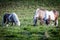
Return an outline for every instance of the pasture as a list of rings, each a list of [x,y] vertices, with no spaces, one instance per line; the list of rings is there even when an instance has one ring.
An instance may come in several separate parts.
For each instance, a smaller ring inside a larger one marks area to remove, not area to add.
[[[6,3],[4,7],[0,7],[1,8],[0,13],[0,40],[60,40],[60,24],[59,27],[51,26],[52,25],[48,26],[44,24],[45,25],[40,25],[38,20],[37,26],[32,26],[33,24],[33,19],[34,13],[37,7],[41,7],[43,6],[34,5],[36,6],[32,5],[34,4],[27,6],[28,4],[25,3],[24,6],[22,2],[21,5],[18,1],[15,5],[15,2],[12,2],[10,5],[9,1],[7,5]],[[16,12],[16,13],[18,16],[21,23],[21,26],[13,26],[9,25],[7,28],[6,26],[2,27],[1,24],[2,20],[1,22],[2,18],[1,17],[3,16],[4,12],[6,12],[7,11],[12,12]],[[50,10],[51,9],[55,9],[53,8],[59,9],[56,7],[46,7],[45,8]],[[60,17],[59,19],[59,25],[60,23]],[[26,5],[25,6],[25,4],[26,4]]]

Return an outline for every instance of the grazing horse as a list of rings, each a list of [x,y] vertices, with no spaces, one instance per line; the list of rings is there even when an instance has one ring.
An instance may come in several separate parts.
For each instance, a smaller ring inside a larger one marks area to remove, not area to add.
[[[57,27],[58,25],[58,18],[59,14],[58,11],[54,10],[49,11],[44,9],[37,8],[37,9],[34,16],[34,27],[37,23],[37,20],[40,20],[40,24],[43,24],[45,22],[47,25],[51,23],[50,22],[51,20],[55,22],[54,23]]]
[[[8,25],[10,23],[12,23],[13,26],[13,23],[19,26],[20,26],[20,22],[16,13],[10,13],[12,14],[5,13],[7,14],[4,14],[2,22],[2,26],[7,24]]]

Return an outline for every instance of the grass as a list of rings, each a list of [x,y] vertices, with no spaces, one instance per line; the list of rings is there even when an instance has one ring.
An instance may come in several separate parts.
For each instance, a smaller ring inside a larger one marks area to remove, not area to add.
[[[1,18],[6,11],[9,11],[11,13],[11,12],[16,12],[17,15],[17,14],[21,23],[21,26],[10,26],[10,25],[7,27],[5,26],[3,27],[0,25],[0,40],[60,40],[60,25],[59,26],[58,28],[54,27],[54,26],[46,26],[46,25],[41,25],[39,24],[39,20],[37,26],[32,26],[33,25],[33,16],[34,16],[34,13],[37,7],[38,8],[38,7],[43,7],[38,5],[31,5],[31,4],[29,6],[26,4],[23,3],[20,5],[20,3],[17,3],[17,7],[16,4],[13,1],[12,4],[9,4],[8,6],[6,6],[7,4],[5,6],[1,8],[0,6],[1,10],[0,11],[1,13],[0,13],[1,15],[0,15],[0,22],[1,22],[2,18]],[[50,9],[54,9],[55,7],[44,7],[45,9],[49,9],[50,10]],[[59,19],[59,24],[60,24],[60,19]],[[58,9],[58,8],[55,8]],[[0,23],[0,24],[2,24]],[[33,2],[32,2],[33,3]],[[14,3],[14,4],[13,3]],[[24,4],[24,5],[23,5]],[[27,6],[26,5],[27,5]],[[49,37],[48,37],[49,36]]]
[[[38,39],[43,40],[44,38],[49,40],[49,39],[53,40],[60,39],[60,31],[59,33],[60,28],[51,27],[45,26],[36,26],[36,27],[29,25],[30,26],[25,26],[21,25],[20,27],[16,26],[3,27],[0,27],[0,39],[3,40],[40,40]],[[46,38],[43,36],[45,36],[45,32],[47,32],[50,37]]]

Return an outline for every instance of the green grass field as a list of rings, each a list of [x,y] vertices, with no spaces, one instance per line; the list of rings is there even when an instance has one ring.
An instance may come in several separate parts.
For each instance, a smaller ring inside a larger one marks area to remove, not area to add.
[[[33,4],[33,1],[29,6],[28,3],[24,3],[26,4],[22,3],[16,2],[17,3],[13,2],[8,3],[10,2],[7,3],[4,5],[5,4],[1,5],[0,9],[1,7],[0,14],[0,40],[60,40],[60,24],[58,28],[53,26],[41,25],[39,24],[39,20],[37,26],[32,26],[33,24],[33,19],[34,13],[36,9],[36,8],[40,7],[44,7],[44,8],[49,10],[54,9],[60,10],[56,7],[53,7],[49,6],[51,7],[46,6],[42,6],[35,4],[37,5]],[[9,25],[7,28],[6,26],[2,27],[1,24],[2,18],[1,18],[6,11],[12,12],[16,12],[16,13],[18,16],[21,23],[21,26],[13,26]],[[59,25],[60,23],[60,17],[59,19]],[[42,4],[41,3],[41,5],[42,5]]]

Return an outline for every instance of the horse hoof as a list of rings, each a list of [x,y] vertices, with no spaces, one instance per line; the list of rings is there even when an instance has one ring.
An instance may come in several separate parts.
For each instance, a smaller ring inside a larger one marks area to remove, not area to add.
[[[32,25],[35,26],[37,25]]]
[[[59,28],[59,26],[56,26],[56,28]]]
[[[7,25],[6,25],[7,27],[9,26]]]

